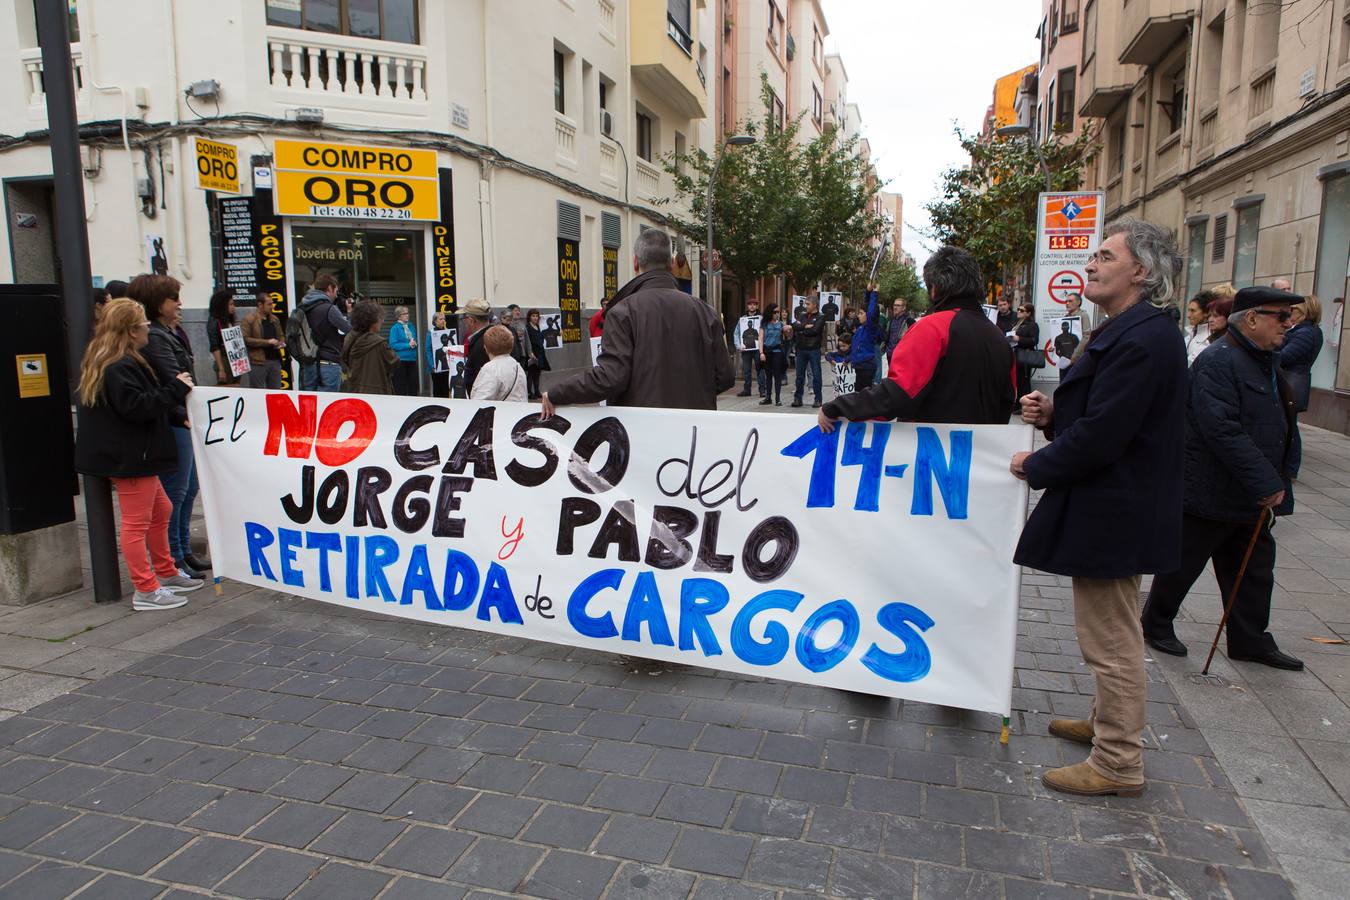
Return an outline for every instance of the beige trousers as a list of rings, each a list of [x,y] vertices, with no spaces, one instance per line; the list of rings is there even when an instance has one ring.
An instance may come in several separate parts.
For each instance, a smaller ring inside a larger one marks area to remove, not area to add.
[[[1095,675],[1096,689],[1091,717],[1095,736],[1087,764],[1099,774],[1119,783],[1135,785],[1143,783],[1141,732],[1146,722],[1146,683],[1143,640],[1138,607],[1140,576],[1116,579],[1072,578],[1076,626],[1082,656]]]

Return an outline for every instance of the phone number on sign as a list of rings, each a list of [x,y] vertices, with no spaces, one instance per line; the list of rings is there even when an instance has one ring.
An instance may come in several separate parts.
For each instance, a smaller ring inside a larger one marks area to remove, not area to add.
[[[311,205],[309,214],[314,217],[361,218],[390,219],[407,220],[411,219],[411,210],[397,209],[345,206],[323,206]]]

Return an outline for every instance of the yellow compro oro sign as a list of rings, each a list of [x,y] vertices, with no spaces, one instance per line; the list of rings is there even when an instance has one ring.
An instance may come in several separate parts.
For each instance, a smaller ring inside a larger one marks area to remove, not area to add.
[[[238,157],[238,147],[234,144],[216,141],[200,137],[193,137],[193,145],[197,177],[198,189],[237,194],[241,192]]]
[[[440,217],[436,150],[356,145],[278,139],[274,146],[274,206],[278,215],[347,219],[436,220]]]

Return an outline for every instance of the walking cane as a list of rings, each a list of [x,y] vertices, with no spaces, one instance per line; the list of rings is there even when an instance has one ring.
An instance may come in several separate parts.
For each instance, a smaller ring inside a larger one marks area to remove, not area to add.
[[[1271,514],[1269,509],[1263,508],[1259,514],[1253,531],[1235,579],[1213,642],[1200,677],[1208,677],[1209,668],[1216,651],[1218,641],[1229,617],[1256,543],[1262,530],[1265,525],[1267,516]]]

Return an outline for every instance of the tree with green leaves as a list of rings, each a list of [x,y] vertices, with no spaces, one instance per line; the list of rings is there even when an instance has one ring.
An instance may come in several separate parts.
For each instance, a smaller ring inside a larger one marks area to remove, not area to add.
[[[966,135],[957,127],[955,134],[970,159],[969,165],[948,169],[942,176],[940,198],[926,205],[932,224],[931,235],[941,242],[961,246],[975,256],[988,283],[1006,284],[1034,260],[1037,195],[1046,188],[1045,170],[1041,167],[1034,144],[1025,138],[981,137]],[[1050,140],[1039,147],[1050,173],[1053,191],[1080,189],[1084,168],[1099,149],[1093,132],[1087,127],[1071,140]]]
[[[714,186],[713,217],[714,242],[728,268],[747,284],[766,276],[783,276],[789,283],[805,290],[819,282],[844,282],[854,275],[861,255],[872,261],[866,244],[880,234],[881,219],[869,206],[880,186],[870,177],[867,163],[857,155],[857,139],[843,140],[833,126],[808,142],[799,139],[804,114],[780,126],[775,119],[767,78],[762,77],[763,116],[742,121],[737,132],[756,137],[754,145],[727,148]],[[689,207],[689,216],[670,214],[678,229],[690,239],[702,243],[706,238],[706,194],[716,161],[709,153],[699,150],[683,155],[670,155],[664,165],[674,182],[677,198]]]
[[[921,279],[912,266],[902,264],[887,255],[878,267],[877,278],[878,290],[881,302],[886,303],[898,297],[905,298],[910,313],[917,313],[927,310],[931,302]]]

